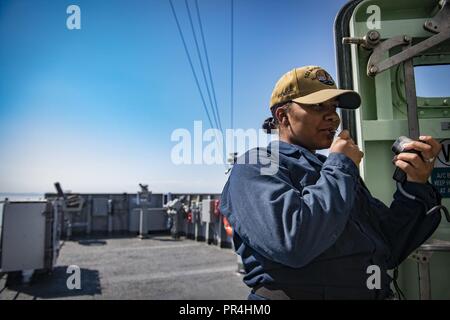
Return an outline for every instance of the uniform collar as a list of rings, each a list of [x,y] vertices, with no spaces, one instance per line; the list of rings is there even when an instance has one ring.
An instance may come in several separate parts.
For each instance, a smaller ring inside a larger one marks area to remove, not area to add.
[[[295,156],[296,152],[298,155],[302,155],[308,159],[308,160],[313,162],[322,167],[324,161],[325,161],[326,157],[320,154],[314,153],[309,150],[308,149],[298,145],[288,143],[283,141],[278,140],[270,142],[268,148],[270,149],[278,147],[279,152],[285,155],[290,156]]]

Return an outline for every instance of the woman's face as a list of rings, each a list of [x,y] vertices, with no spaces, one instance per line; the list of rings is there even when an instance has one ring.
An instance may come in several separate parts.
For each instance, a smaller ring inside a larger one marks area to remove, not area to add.
[[[337,129],[340,123],[340,119],[335,109],[338,105],[338,101],[334,99],[325,102],[319,105],[303,105],[293,102],[289,109],[285,113],[284,118],[280,121],[280,139],[289,143],[300,145],[312,151],[329,148],[333,141]]]

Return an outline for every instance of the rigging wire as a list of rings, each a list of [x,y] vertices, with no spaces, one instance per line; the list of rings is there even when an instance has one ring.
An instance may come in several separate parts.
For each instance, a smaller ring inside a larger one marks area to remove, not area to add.
[[[182,41],[185,51],[187,57],[190,65],[191,69],[193,75],[203,104],[204,109],[207,115],[211,128],[214,128],[211,119],[201,88],[199,83],[198,78],[193,65],[191,57],[188,50],[184,36],[179,23],[178,17],[177,17],[175,9],[173,5],[172,0],[169,0],[173,15],[175,19],[178,31]]]
[[[186,9],[187,11],[190,24],[195,44],[198,57],[203,77],[209,100],[215,123],[217,128],[221,129],[221,127],[219,124],[214,108],[208,83],[206,76],[202,57],[200,52],[199,45],[197,39],[197,35],[195,31],[189,6],[188,1],[189,0],[185,0]]]
[[[231,104],[231,114],[230,118],[231,126],[232,130],[234,127],[234,78],[234,0],[231,0],[231,52],[231,90],[230,94]]]
[[[207,68],[211,85],[212,93],[214,101],[214,105],[221,131],[222,131],[222,124],[218,107],[216,96],[214,83],[211,70],[207,48],[203,30],[201,16],[198,4],[198,0],[195,0],[195,3],[198,20],[203,47],[206,60]]]

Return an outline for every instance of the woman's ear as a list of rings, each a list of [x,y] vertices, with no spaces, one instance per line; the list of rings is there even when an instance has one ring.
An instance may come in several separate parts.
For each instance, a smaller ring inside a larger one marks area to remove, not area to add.
[[[275,110],[275,114],[274,115],[276,119],[279,124],[282,124],[284,116],[284,111],[280,107]]]
[[[278,122],[284,126],[288,126],[289,122],[288,115],[288,110],[285,108],[281,107],[276,110],[275,114],[278,120]]]
[[[288,126],[289,124],[288,112],[286,109],[283,114],[282,123],[284,126]]]

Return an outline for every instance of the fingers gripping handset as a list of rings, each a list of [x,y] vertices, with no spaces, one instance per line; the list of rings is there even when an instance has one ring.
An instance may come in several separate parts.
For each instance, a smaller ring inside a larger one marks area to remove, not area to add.
[[[405,136],[400,136],[394,143],[391,148],[395,155],[396,156],[401,153],[404,152],[413,153],[418,155],[423,159],[420,152],[414,149],[408,150],[406,150],[405,146],[410,143],[414,141],[413,140]],[[400,167],[396,167],[393,177],[394,180],[398,182],[403,184],[406,181],[407,177],[406,173]],[[394,157],[394,161],[398,158]]]
[[[343,130],[335,139],[330,147],[330,153],[334,152],[338,153],[342,153],[348,157],[358,166],[362,159],[364,154],[355,143],[349,134],[348,130]]]
[[[402,135],[396,140],[392,146],[392,150],[395,155],[393,161],[396,165],[396,169],[392,178],[397,182],[397,186],[400,192],[409,199],[416,200],[423,203],[427,211],[426,215],[436,212],[442,211],[444,214],[448,222],[450,222],[450,215],[446,207],[440,204],[437,205],[430,209],[422,200],[408,193],[404,190],[403,185],[407,180],[413,182],[426,183],[430,175],[434,165],[434,162],[442,147],[436,140],[429,136],[423,136],[417,141],[411,139]]]
[[[392,151],[396,154],[393,160],[394,164],[402,170],[395,170],[394,179],[401,184],[407,181],[419,183],[426,183],[428,180],[434,167],[435,160],[442,148],[441,144],[430,136],[420,136],[418,140],[414,140],[403,136],[398,138],[392,147]],[[406,174],[400,172],[402,171]]]

